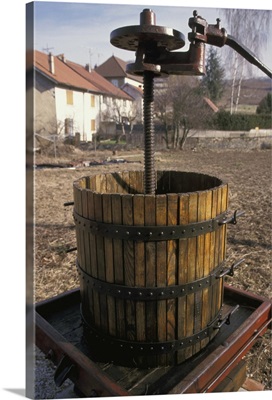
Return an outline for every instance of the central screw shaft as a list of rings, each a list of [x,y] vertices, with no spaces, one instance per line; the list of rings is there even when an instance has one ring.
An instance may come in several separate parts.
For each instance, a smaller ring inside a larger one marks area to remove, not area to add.
[[[145,194],[155,194],[156,187],[155,164],[154,150],[155,150],[154,124],[153,120],[154,104],[154,73],[150,71],[144,71],[143,76],[143,87],[144,93],[143,97],[144,127],[145,149],[144,157],[145,167]]]

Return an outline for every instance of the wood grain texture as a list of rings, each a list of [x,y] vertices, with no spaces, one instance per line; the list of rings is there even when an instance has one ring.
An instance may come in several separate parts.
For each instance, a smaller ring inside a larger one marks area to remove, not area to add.
[[[224,226],[213,232],[187,238],[173,239],[163,239],[163,226],[171,226],[175,232],[175,226],[204,221],[214,218],[227,209],[228,195],[227,185],[218,186],[219,179],[195,173],[181,173],[177,171],[157,171],[158,195],[143,195],[144,175],[142,171],[125,171],[82,178],[74,187],[75,210],[80,215],[91,220],[115,225],[152,227],[161,226],[161,240],[157,241],[152,240],[142,241],[105,236],[77,228],[78,258],[80,266],[87,274],[104,282],[138,288],[163,288],[190,283],[209,275],[226,257],[226,227]],[[81,278],[81,287],[84,316],[88,322],[110,336],[130,341],[157,342],[176,341],[193,335],[204,329],[215,318],[222,304],[223,288],[223,278],[211,286],[180,297],[157,300],[124,299],[95,290]],[[210,337],[186,348],[170,354],[134,358],[133,362],[145,362],[146,366],[163,365],[183,362],[206,346]]]

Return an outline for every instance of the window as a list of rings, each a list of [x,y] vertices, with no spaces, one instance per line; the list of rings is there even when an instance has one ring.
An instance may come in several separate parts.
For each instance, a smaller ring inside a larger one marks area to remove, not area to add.
[[[93,95],[92,94],[90,100],[91,98],[91,107],[95,107],[95,96]]]
[[[112,79],[111,82],[114,86],[118,87],[118,79]]]
[[[92,119],[91,122],[91,131],[95,131],[96,127],[96,123],[95,119]]]
[[[67,104],[69,105],[73,105],[73,91],[71,90],[66,90],[66,96]]]

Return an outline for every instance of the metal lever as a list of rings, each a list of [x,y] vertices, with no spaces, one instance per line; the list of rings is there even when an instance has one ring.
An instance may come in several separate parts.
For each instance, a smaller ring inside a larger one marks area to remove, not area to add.
[[[248,61],[259,68],[261,70],[270,78],[272,78],[272,71],[261,62],[249,49],[232,36],[231,35],[227,35],[226,43],[224,43],[233,49]]]
[[[70,378],[70,379],[75,377],[76,373],[76,367],[72,362],[67,355],[64,355],[59,364],[55,372],[54,377],[55,384],[59,387],[64,383],[66,379]]]
[[[237,224],[237,218],[245,214],[245,211],[240,211],[236,210],[233,215],[233,216],[230,217],[225,219],[222,221],[218,222],[218,225],[232,224],[235,225]]]
[[[69,201],[71,202],[66,202],[63,204],[66,208],[66,206],[70,206],[74,205],[74,201]]]
[[[229,325],[230,325],[231,316],[239,309],[239,305],[236,305],[236,306],[232,308],[232,309],[223,319],[219,320],[217,325],[213,328],[216,329],[220,329],[224,324]]]
[[[223,277],[227,275],[233,277],[234,275],[234,269],[238,267],[241,263],[245,261],[245,259],[243,258],[239,260],[236,263],[232,264],[230,268],[228,268],[221,272],[221,274],[216,277],[218,279]]]

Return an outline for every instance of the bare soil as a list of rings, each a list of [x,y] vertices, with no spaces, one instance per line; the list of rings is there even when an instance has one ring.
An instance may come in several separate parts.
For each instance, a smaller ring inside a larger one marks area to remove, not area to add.
[[[229,183],[229,210],[245,210],[245,215],[239,219],[238,225],[228,227],[227,252],[227,260],[230,265],[241,258],[246,258],[236,271],[233,278],[226,278],[227,283],[271,299],[271,150],[235,151],[209,151],[205,150],[193,151],[185,151],[167,151],[156,153],[156,168],[163,170],[170,169],[203,173],[215,176]],[[76,246],[75,231],[72,215],[72,207],[64,206],[65,202],[73,201],[73,182],[83,176],[104,172],[143,169],[143,151],[121,151],[113,156],[112,151],[83,151],[71,149],[68,153],[64,151],[57,159],[40,155],[36,155],[36,164],[47,163],[65,163],[75,165],[75,169],[61,168],[52,168],[36,169],[34,175],[35,201],[35,284],[35,301],[46,299],[79,286],[75,265],[76,252],[67,253],[66,250]],[[246,355],[248,376],[264,384],[266,390],[271,390],[271,343],[270,330],[263,337],[258,339],[252,350]],[[83,167],[83,161],[101,162],[121,158],[130,162]]]

